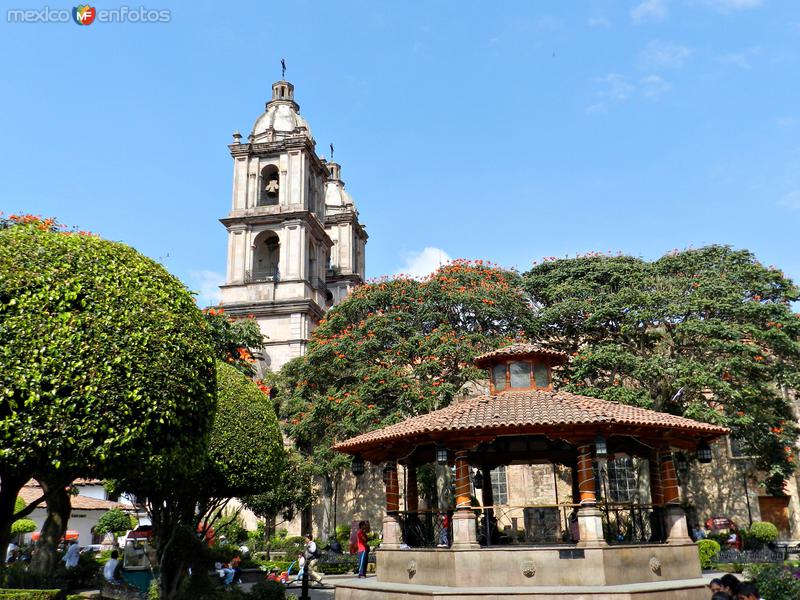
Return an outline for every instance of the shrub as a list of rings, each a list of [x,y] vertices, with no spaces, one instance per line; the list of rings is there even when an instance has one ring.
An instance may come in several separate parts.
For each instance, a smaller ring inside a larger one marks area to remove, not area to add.
[[[254,600],[284,600],[286,597],[284,585],[278,582],[272,581],[262,581],[255,585],[251,590],[247,598]]]
[[[349,525],[338,525],[336,528],[335,537],[339,542],[342,546],[342,548],[348,548],[349,544],[351,530]]]
[[[750,528],[744,533],[744,537],[749,541],[754,542],[756,546],[761,547],[777,540],[779,533],[777,527],[773,524],[769,522],[754,522]]]
[[[31,571],[26,563],[17,562],[0,567],[0,589],[14,590],[23,589],[47,589],[53,587],[55,583],[52,577],[48,575],[44,575]]]
[[[718,555],[721,549],[720,545],[716,541],[709,539],[700,539],[697,543],[701,566],[703,569],[707,569],[711,567],[713,562],[714,557]]]
[[[102,566],[92,553],[84,553],[79,556],[78,565],[73,568],[66,569],[61,562],[57,571],[58,580],[69,590],[79,589],[88,586],[99,574]]]
[[[758,565],[750,565],[751,573],[758,588],[759,593],[762,598],[767,598],[770,600],[797,600],[800,596],[800,573],[793,573],[791,569],[783,566],[774,564]]]

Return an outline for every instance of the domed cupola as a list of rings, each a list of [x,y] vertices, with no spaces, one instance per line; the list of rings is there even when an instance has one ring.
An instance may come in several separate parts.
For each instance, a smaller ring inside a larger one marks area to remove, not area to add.
[[[345,184],[341,177],[341,167],[338,163],[327,161],[325,165],[329,172],[329,176],[326,182],[325,197],[326,206],[331,207],[342,207],[354,209],[354,202],[351,196],[345,189]]]
[[[251,135],[251,141],[257,143],[266,142],[304,135],[313,141],[312,133],[306,121],[299,113],[300,108],[294,99],[294,87],[289,81],[281,80],[272,84],[272,99],[266,104],[265,111],[255,122]]]
[[[567,353],[538,344],[529,344],[525,343],[507,346],[481,355],[475,358],[474,363],[478,367],[487,369],[489,375],[490,389],[490,394],[497,394],[514,391],[541,390],[552,390],[552,367],[565,363],[568,359]]]

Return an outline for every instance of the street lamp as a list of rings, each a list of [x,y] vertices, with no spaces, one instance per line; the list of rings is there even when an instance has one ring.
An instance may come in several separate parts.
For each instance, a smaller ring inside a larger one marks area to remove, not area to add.
[[[352,473],[356,476],[361,476],[364,472],[365,468],[365,464],[363,458],[359,455],[354,455],[352,459],[351,465],[351,469]]]
[[[689,468],[689,464],[686,456],[683,452],[679,452],[675,454],[675,463],[676,469],[683,479],[685,480],[685,478],[688,473]]]
[[[397,470],[395,469],[397,468],[392,465],[387,465],[383,470],[383,480],[384,484],[388,485],[390,480],[390,474],[391,472]]]

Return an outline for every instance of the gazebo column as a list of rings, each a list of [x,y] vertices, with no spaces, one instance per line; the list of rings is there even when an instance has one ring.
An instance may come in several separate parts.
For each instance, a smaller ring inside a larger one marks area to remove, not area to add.
[[[453,536],[452,549],[467,549],[478,548],[475,513],[471,509],[471,489],[469,475],[469,467],[466,450],[458,450],[455,454],[455,465],[456,469],[455,480],[456,510],[452,518]]]
[[[382,530],[383,536],[381,547],[388,549],[394,549],[399,548],[402,541],[401,525],[398,516],[400,500],[399,486],[397,474],[397,467],[396,462],[389,462],[385,468],[386,484],[386,515],[383,520],[383,526]]]
[[[651,541],[665,541],[664,524],[664,502],[663,487],[661,482],[660,461],[658,450],[652,450],[648,459],[648,465],[650,484],[650,494],[653,511],[650,517],[651,535]]]
[[[666,447],[661,449],[659,453],[660,463],[660,476],[664,505],[664,519],[668,543],[684,543],[691,542],[686,517],[684,512],[680,505],[680,495],[676,473],[670,448]]]
[[[578,546],[582,547],[605,546],[606,542],[603,534],[602,513],[597,507],[595,479],[592,463],[592,446],[588,444],[578,447],[577,469],[579,494],[581,507],[578,512],[579,541]]]

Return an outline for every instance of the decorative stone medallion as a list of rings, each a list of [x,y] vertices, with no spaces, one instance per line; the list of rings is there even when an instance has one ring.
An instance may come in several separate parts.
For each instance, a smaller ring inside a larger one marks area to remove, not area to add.
[[[662,566],[661,561],[655,556],[650,558],[649,565],[652,572],[660,576]]]
[[[409,579],[413,578],[417,571],[417,567],[416,562],[415,560],[410,560],[407,565],[407,570],[409,578]]]
[[[529,578],[533,578],[536,572],[536,567],[534,562],[530,561],[526,561],[521,563],[522,574],[526,577]]]

